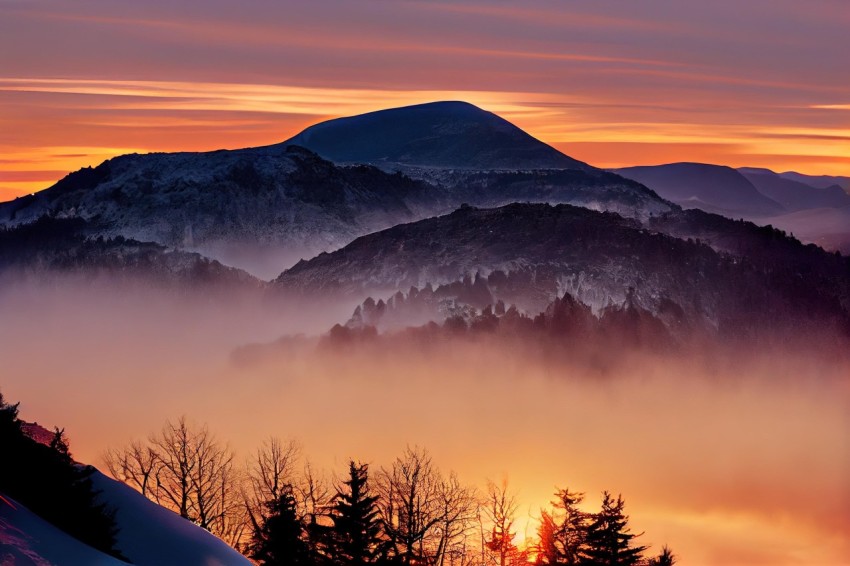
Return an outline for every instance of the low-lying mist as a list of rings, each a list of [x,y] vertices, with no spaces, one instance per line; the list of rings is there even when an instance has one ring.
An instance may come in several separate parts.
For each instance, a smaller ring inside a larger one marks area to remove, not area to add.
[[[402,339],[378,340],[366,346],[335,347],[313,337],[345,318],[351,310],[285,307],[238,297],[201,300],[124,287],[117,291],[107,283],[12,286],[0,291],[0,386],[7,401],[21,401],[21,418],[66,428],[75,458],[101,466],[103,451],[158,430],[165,420],[183,415],[206,424],[244,458],[271,435],[298,439],[314,465],[339,475],[351,457],[382,467],[409,445],[427,446],[440,468],[456,470],[463,481],[477,485],[508,475],[523,504],[523,528],[532,537],[540,507],[546,507],[556,486],[587,492],[587,506],[595,507],[604,488],[624,495],[633,528],[656,551],[668,543],[684,564],[846,564],[850,559],[850,393],[850,366],[838,356],[823,357],[774,346],[767,352],[746,348],[673,354],[647,354],[609,344],[604,372],[568,355],[546,356],[537,348],[503,339],[460,338],[427,345]],[[233,356],[237,347],[301,333],[309,337],[278,342],[253,356]]]

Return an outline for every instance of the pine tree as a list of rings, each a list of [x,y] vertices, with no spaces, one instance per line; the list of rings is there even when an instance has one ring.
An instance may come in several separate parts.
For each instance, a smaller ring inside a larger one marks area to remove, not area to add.
[[[310,553],[309,547],[304,539],[304,528],[297,515],[296,502],[291,484],[282,489],[279,497],[275,500],[267,502],[268,514],[260,526],[254,530],[251,544],[249,548],[251,557],[264,566],[299,566],[314,565],[315,561]]]
[[[376,563],[386,550],[386,543],[382,535],[382,528],[378,519],[377,496],[369,495],[368,480],[368,465],[349,462],[349,478],[337,490],[331,515],[333,526],[330,531],[329,553],[333,564],[352,566]]]
[[[556,547],[559,552],[559,564],[570,566],[579,564],[581,554],[586,542],[588,522],[588,515],[576,507],[584,500],[584,493],[572,492],[568,489],[556,491],[556,499],[553,503],[559,519],[554,535]]]
[[[647,563],[648,566],[674,566],[676,562],[676,557],[666,545],[662,548],[662,552],[658,556],[650,558]]]
[[[628,518],[623,512],[624,502],[620,495],[615,501],[607,490],[603,495],[602,510],[593,516],[587,528],[586,545],[582,552],[579,563],[583,566],[633,566],[642,562],[642,553],[648,547],[642,546],[632,546],[633,539],[640,535],[629,533]]]

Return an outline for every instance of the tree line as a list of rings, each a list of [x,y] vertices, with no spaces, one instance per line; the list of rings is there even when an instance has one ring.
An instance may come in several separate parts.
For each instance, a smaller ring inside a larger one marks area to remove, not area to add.
[[[623,498],[604,491],[599,511],[589,512],[580,507],[585,495],[565,489],[557,489],[550,509],[541,510],[537,538],[519,544],[516,524],[519,508],[515,493],[506,482],[489,482],[485,491],[463,484],[454,472],[443,473],[433,462],[428,450],[410,446],[388,466],[372,470],[368,464],[351,459],[342,479],[334,480],[303,461],[298,443],[269,437],[242,466],[237,463],[234,451],[210,432],[208,427],[181,419],[166,422],[162,429],[144,441],[134,441],[121,448],[108,450],[104,458],[111,475],[135,488],[144,495],[214,534],[262,565],[356,566],[370,564],[389,566],[525,566],[533,564],[583,566],[667,566],[675,563],[675,557],[666,546],[656,556],[636,540],[642,535],[631,532]]]
[[[0,496],[10,497],[64,532],[96,549],[120,559],[125,559],[116,547],[116,536],[118,531],[113,512],[105,503],[99,501],[91,480],[95,468],[77,464],[72,459],[64,429],[55,429],[48,443],[37,442],[24,431],[25,422],[18,417],[18,403],[7,403],[0,392]],[[4,541],[0,535],[0,548]],[[6,563],[0,555],[0,562]]]

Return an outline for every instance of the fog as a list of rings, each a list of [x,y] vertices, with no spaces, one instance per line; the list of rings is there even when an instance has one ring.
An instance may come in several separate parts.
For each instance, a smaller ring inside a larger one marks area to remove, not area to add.
[[[66,281],[48,285],[6,285],[0,292],[0,388],[8,401],[21,401],[21,418],[66,429],[76,459],[102,466],[102,452],[158,430],[166,419],[184,415],[209,427],[244,458],[270,435],[297,438],[311,461],[332,473],[341,471],[350,457],[386,466],[409,444],[427,447],[442,470],[454,469],[465,482],[478,485],[507,474],[523,505],[522,527],[532,536],[539,509],[547,505],[556,486],[586,492],[588,510],[597,507],[602,489],[624,494],[633,529],[655,552],[668,543],[684,564],[847,564],[850,556],[850,376],[850,364],[795,353],[789,348],[732,356],[709,350],[700,355],[645,355],[609,349],[614,362],[603,375],[568,359],[542,362],[532,349],[487,339],[445,341],[425,347],[401,340],[383,341],[361,348],[332,348],[308,338],[261,348],[256,355],[233,357],[233,349],[243,344],[271,342],[285,334],[316,335],[351,312],[345,308],[285,307],[249,298],[228,296],[198,300],[134,288]]]

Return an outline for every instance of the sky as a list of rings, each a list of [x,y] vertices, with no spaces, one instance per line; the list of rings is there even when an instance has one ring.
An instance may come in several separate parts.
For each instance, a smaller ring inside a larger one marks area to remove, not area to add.
[[[66,173],[122,153],[236,148],[280,142],[316,121],[388,107],[445,99],[463,99],[498,113],[565,153],[600,167],[692,161],[839,175],[850,174],[850,14],[846,0],[584,1],[558,0],[534,2],[481,1],[315,0],[308,2],[195,0],[134,2],[111,0],[0,0],[0,201],[46,188]]]

